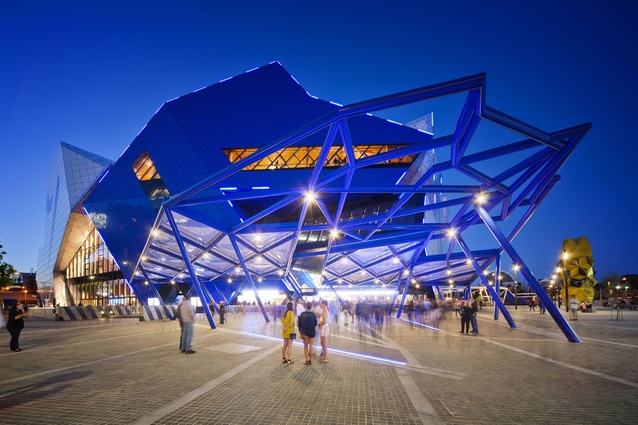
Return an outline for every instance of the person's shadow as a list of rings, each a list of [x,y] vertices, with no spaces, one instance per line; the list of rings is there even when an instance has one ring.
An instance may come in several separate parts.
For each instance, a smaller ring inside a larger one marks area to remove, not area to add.
[[[39,400],[54,394],[72,385],[66,382],[83,378],[92,374],[92,372],[86,371],[76,371],[61,375],[51,376],[42,381],[35,383],[27,384],[21,387],[13,388],[7,391],[6,387],[0,391],[0,410],[11,407],[15,407],[22,404],[27,403],[33,400]]]

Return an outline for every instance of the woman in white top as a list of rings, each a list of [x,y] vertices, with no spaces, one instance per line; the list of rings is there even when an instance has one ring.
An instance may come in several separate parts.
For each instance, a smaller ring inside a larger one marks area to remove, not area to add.
[[[327,354],[327,346],[326,339],[329,334],[328,319],[328,315],[327,300],[320,300],[321,315],[319,319],[320,336],[321,346],[322,344],[323,359],[319,360],[319,363],[328,363]]]

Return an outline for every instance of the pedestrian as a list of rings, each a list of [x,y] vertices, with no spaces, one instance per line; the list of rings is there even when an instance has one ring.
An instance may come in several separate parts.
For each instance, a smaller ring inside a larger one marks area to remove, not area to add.
[[[180,304],[176,310],[176,317],[179,323],[180,329],[180,343],[179,348],[180,352],[184,352],[183,348],[182,347],[182,342],[184,335],[184,330],[183,321],[181,317],[180,311],[181,303]]]
[[[539,297],[538,299],[537,297],[537,303],[539,307],[539,314],[545,314],[546,312],[546,308],[544,304]]]
[[[411,299],[408,304],[407,307],[408,320],[410,324],[410,326],[413,326],[414,315],[415,311],[415,304],[413,299]]]
[[[301,316],[305,310],[305,306],[303,301],[300,297],[297,301],[296,308],[295,306],[297,319],[298,327],[299,325],[299,320]]]
[[[222,324],[223,325],[225,321],[225,306],[222,300],[219,302],[219,306],[220,324]]]
[[[578,312],[579,302],[578,298],[574,295],[572,295],[572,296],[569,300],[569,306],[571,313],[571,318],[570,320],[578,321]]]
[[[192,354],[196,353],[191,347],[194,331],[195,311],[191,303],[189,294],[185,294],[178,308],[178,316],[181,320],[183,326],[181,340],[181,353]]]
[[[303,340],[304,348],[304,354],[305,360],[304,365],[311,365],[313,354],[313,349],[314,339],[316,334],[315,329],[318,323],[317,318],[312,309],[312,303],[307,302],[305,306],[305,311],[299,316],[298,323],[298,327]]]
[[[24,327],[24,317],[28,316],[28,312],[24,310],[24,305],[20,302],[15,303],[9,311],[8,319],[7,324],[7,329],[11,335],[10,346],[11,351],[19,352],[22,348],[19,348],[19,337],[21,332]]]
[[[471,306],[471,311],[472,311],[470,319],[472,327],[472,333],[478,335],[479,332],[477,319],[478,309],[478,304],[475,299],[474,301],[473,299]]]
[[[291,359],[291,352],[292,342],[296,334],[294,332],[294,323],[295,313],[293,309],[293,303],[289,301],[286,305],[286,309],[282,316],[282,322],[283,326],[282,335],[283,339],[282,356],[282,363],[292,364],[294,363]]]
[[[469,334],[469,330],[471,319],[472,312],[472,308],[469,302],[465,302],[462,307],[460,315],[461,315],[461,329],[460,333]]]
[[[323,358],[319,360],[319,363],[328,363],[327,354],[327,336],[329,335],[328,318],[327,300],[320,300],[321,315],[319,321],[320,335],[320,339],[322,348]]]

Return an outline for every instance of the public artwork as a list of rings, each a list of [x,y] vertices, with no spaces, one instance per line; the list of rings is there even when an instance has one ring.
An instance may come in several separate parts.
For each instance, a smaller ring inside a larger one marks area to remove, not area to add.
[[[593,300],[594,294],[594,287],[599,283],[594,277],[595,272],[593,265],[595,261],[592,255],[592,248],[586,236],[567,239],[563,241],[562,250],[563,255],[567,253],[567,260],[563,257],[559,262],[559,266],[564,270],[560,272],[564,282],[566,279],[569,284],[569,297],[575,295],[580,301],[589,300]],[[566,301],[565,292],[565,288],[562,289],[561,294],[562,299]]]

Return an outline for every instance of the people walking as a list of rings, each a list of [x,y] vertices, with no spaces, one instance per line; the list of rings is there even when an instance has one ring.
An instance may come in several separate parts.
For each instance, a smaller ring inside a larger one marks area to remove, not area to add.
[[[282,356],[282,363],[292,364],[294,363],[291,359],[292,336],[294,333],[294,323],[295,313],[293,309],[293,303],[289,301],[286,305],[286,309],[282,316],[282,322],[283,326],[282,335],[283,339]]]
[[[313,347],[314,339],[316,334],[315,330],[318,323],[317,318],[312,309],[312,303],[307,302],[305,306],[305,310],[299,317],[298,322],[298,326],[304,345],[304,354],[305,360],[304,365],[311,365],[313,354]]]
[[[192,348],[192,342],[194,331],[195,311],[191,303],[189,294],[185,294],[178,308],[178,316],[181,320],[183,328],[182,329],[181,343],[180,345],[182,353],[191,354],[197,353]]]
[[[11,351],[18,352],[22,350],[19,347],[19,337],[21,332],[24,327],[24,317],[28,316],[28,312],[24,310],[24,305],[20,302],[15,303],[9,311],[8,319],[7,324],[7,329],[11,335],[10,346]]]

